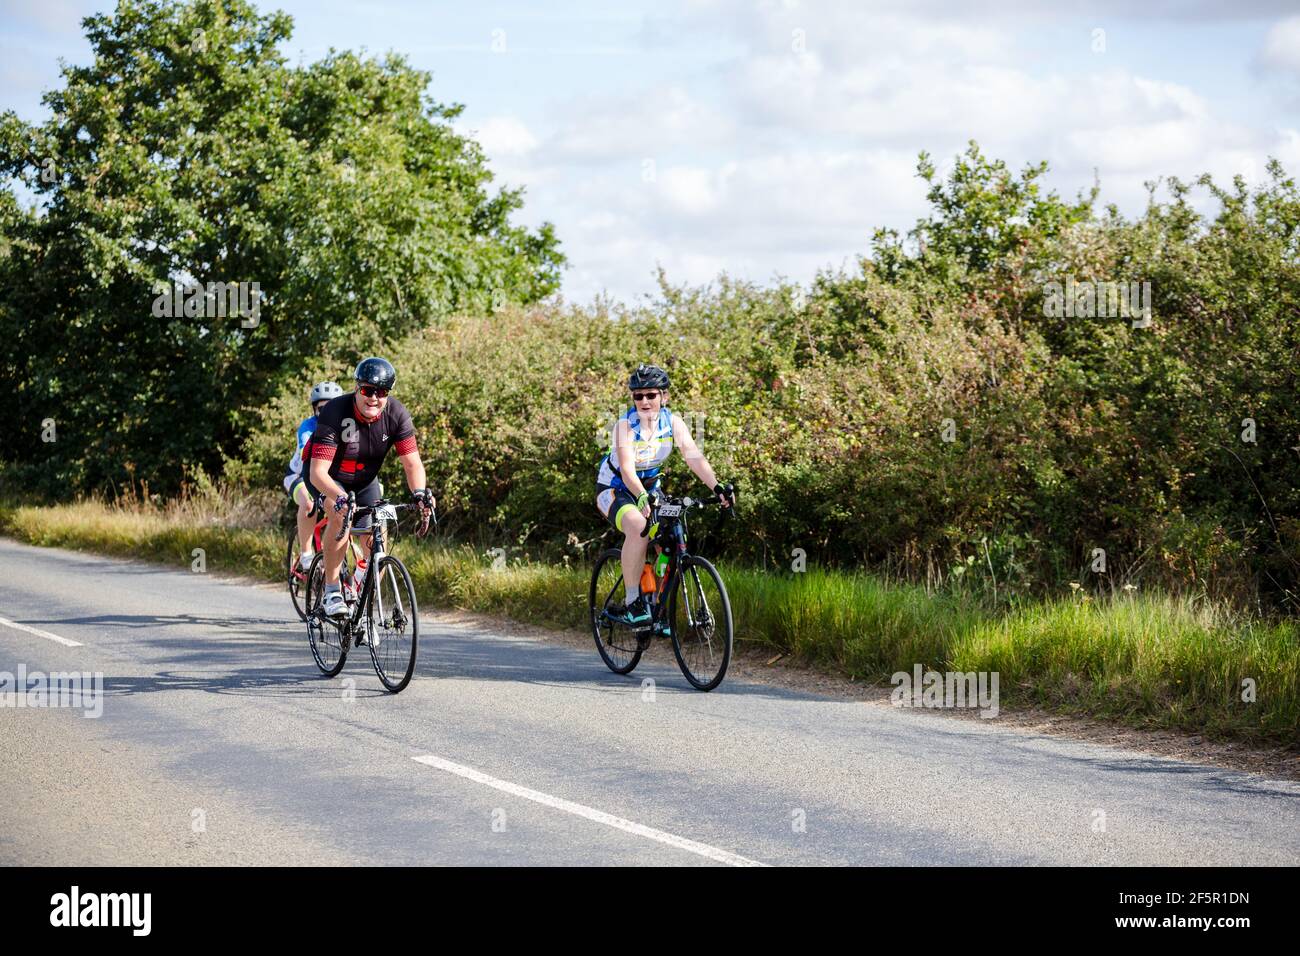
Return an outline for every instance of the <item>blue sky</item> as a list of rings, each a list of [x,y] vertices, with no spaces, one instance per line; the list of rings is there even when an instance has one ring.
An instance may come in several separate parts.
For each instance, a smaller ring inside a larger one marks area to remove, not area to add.
[[[1132,214],[1142,209],[1145,181],[1163,175],[1261,178],[1268,155],[1300,172],[1300,3],[1147,0],[1136,14],[1131,3],[1094,0],[1069,6],[1013,0],[838,2],[736,0],[666,3],[428,3],[289,1],[273,4],[295,18],[290,58],[316,60],[331,48],[400,52],[433,75],[432,95],[467,107],[458,125],[481,140],[500,182],[527,187],[526,223],[553,220],[572,263],[563,283],[566,297],[583,301],[603,291],[629,301],[654,290],[657,264],[675,281],[706,282],[720,271],[762,282],[780,275],[806,283],[819,269],[853,262],[877,226],[907,227],[925,211],[924,192],[914,173],[916,154],[925,149],[943,165],[971,139],[1014,166],[1046,158],[1052,185],[1069,196],[1101,177],[1102,197]],[[58,59],[85,63],[90,55],[78,21],[109,4],[71,0],[5,2],[0,3],[0,108],[41,119],[40,93],[58,84]]]

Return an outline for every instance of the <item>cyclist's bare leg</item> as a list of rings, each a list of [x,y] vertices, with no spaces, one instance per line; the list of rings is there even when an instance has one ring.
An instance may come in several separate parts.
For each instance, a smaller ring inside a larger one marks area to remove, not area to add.
[[[646,526],[647,519],[638,511],[628,507],[623,514],[621,523],[625,538],[622,546],[621,561],[626,592],[629,599],[640,593],[640,579],[648,548],[648,540],[640,535]]]
[[[348,540],[336,540],[343,527],[344,515],[343,511],[335,511],[331,504],[326,506],[327,525],[322,537],[322,545],[325,555],[324,561],[325,581],[326,585],[338,585],[340,581],[340,571],[345,551],[349,544]]]
[[[305,487],[299,485],[295,493],[298,506],[296,520],[299,549],[299,555],[314,550],[312,539],[315,522],[313,517],[314,505]]]

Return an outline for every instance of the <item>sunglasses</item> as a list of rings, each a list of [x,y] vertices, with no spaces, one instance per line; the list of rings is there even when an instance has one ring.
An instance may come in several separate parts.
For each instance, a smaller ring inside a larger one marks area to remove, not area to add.
[[[382,399],[387,398],[391,390],[384,388],[367,385],[358,385],[358,392],[365,397],[376,397]]]
[[[632,395],[633,400],[638,402],[647,400],[652,401],[658,398],[660,394],[657,390],[652,392],[634,393]]]

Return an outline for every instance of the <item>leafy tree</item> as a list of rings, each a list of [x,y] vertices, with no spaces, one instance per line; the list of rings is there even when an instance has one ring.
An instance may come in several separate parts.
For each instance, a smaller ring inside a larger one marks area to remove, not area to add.
[[[39,197],[39,207],[20,210],[12,192],[0,192],[0,224],[8,251],[0,297],[0,372],[17,390],[23,413],[0,452],[12,472],[53,490],[96,487],[135,474],[163,490],[175,487],[190,464],[213,468],[236,449],[283,377],[321,353],[346,362],[454,311],[484,311],[510,301],[532,303],[556,291],[564,259],[550,224],[532,232],[510,222],[523,200],[519,190],[488,191],[491,177],[479,147],[450,127],[461,107],[440,105],[425,94],[431,78],[394,54],[378,61],[336,51],[321,62],[293,68],[280,51],[293,25],[284,13],[261,15],[245,0],[122,0],[116,12],[84,20],[95,62],[63,69],[64,86],[45,96],[53,117],[33,126],[6,112],[0,119],[0,174]],[[194,314],[158,315],[158,282],[258,283],[257,316],[214,315],[221,292]],[[40,421],[56,420],[58,441],[40,441]]]

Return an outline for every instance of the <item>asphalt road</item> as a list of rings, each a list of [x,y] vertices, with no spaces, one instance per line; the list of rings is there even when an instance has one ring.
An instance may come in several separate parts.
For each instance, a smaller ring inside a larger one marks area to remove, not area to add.
[[[680,676],[667,646],[654,649],[630,678],[608,673],[593,649],[498,634],[483,626],[424,624],[416,676],[400,696],[384,693],[365,653],[354,653],[338,679],[320,677],[285,592],[200,574],[0,540],[0,672],[97,672],[103,675],[102,715],[94,719],[73,708],[0,706],[0,864],[353,863],[555,865],[901,864],[908,865],[1073,864],[1248,865],[1300,863],[1300,785],[998,726],[729,680],[711,694],[696,693]]]

